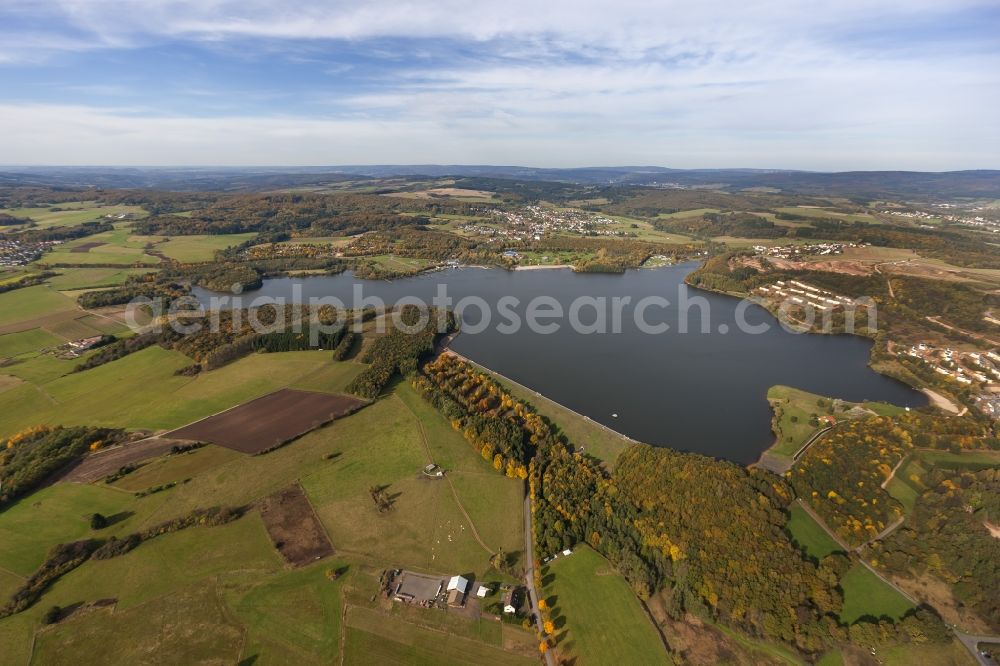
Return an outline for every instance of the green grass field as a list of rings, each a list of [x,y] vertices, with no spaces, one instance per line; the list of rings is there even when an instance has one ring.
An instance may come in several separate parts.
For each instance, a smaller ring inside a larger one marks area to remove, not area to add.
[[[46,285],[35,286],[22,288],[0,294],[0,327],[6,327],[77,309],[75,302]]]
[[[237,663],[243,640],[243,628],[233,621],[219,600],[212,585],[190,587],[137,608],[122,612],[105,609],[86,611],[81,617],[68,619],[51,630],[40,634],[35,642],[32,663],[67,665],[113,663],[149,663],[149,655],[155,655],[154,663]]]
[[[36,328],[25,331],[0,335],[0,358],[17,356],[29,352],[60,345],[65,341],[63,339],[44,330]]]
[[[365,608],[351,607],[347,615],[346,640],[343,663],[404,664],[435,666],[457,666],[487,664],[506,666],[524,665],[537,663],[537,659],[506,652],[481,641],[432,630]]]
[[[246,233],[242,234],[210,235],[200,235],[165,237],[155,236],[132,236],[127,240],[140,245],[152,244],[152,249],[172,259],[182,262],[205,262],[213,260],[217,251],[239,244],[256,237],[257,233]]]
[[[96,512],[109,516],[132,509],[134,502],[130,495],[104,487],[69,484],[58,484],[41,490],[13,505],[0,514],[0,543],[4,544],[0,552],[0,568],[24,576],[30,575],[42,562],[51,545],[83,538],[90,534],[89,517]]]
[[[182,482],[198,474],[238,459],[244,455],[230,449],[209,444],[199,449],[187,453],[159,457],[142,465],[139,469],[125,476],[113,484],[114,487],[133,492],[140,491],[174,482]]]
[[[894,589],[883,582],[863,565],[857,564],[845,574],[840,583],[844,594],[844,602],[840,617],[842,622],[850,624],[863,617],[869,616],[879,618],[884,616],[896,619],[901,617],[914,606]]]
[[[341,567],[343,563],[326,561],[299,570],[280,573],[263,579],[255,574],[236,574],[228,576],[222,593],[236,616],[246,627],[246,642],[241,657],[245,659],[256,659],[263,663],[330,664],[339,656],[342,606],[341,589],[345,582],[343,578],[333,581],[328,580],[325,573],[329,568]]]
[[[492,490],[492,502],[480,505],[470,494],[468,511],[474,523],[465,518],[448,482],[423,478],[420,471],[430,460],[417,418],[401,399],[391,394],[355,415],[300,440],[325,452],[336,451],[342,454],[334,461],[319,463],[301,481],[334,544],[379,562],[429,571],[472,571],[485,574],[491,552],[502,546],[508,552],[523,551],[523,534],[520,527],[522,482],[500,477],[479,457],[477,472],[455,472],[456,493],[461,498],[476,485],[462,482],[461,475],[478,473],[484,476],[474,479]],[[435,446],[448,447],[453,456],[465,456],[471,468],[476,455],[462,437],[452,430],[435,429]],[[388,485],[387,492],[397,498],[392,512],[379,515],[366,491],[373,485]],[[471,528],[482,524],[485,547],[477,542]],[[408,385],[400,384],[393,390],[419,399]],[[434,412],[423,417],[431,422],[444,419]]]
[[[69,268],[59,269],[59,275],[49,279],[48,283],[54,288],[61,291],[79,290],[114,286],[123,284],[129,276],[147,273],[154,269],[129,268],[83,267],[85,268]]]
[[[823,208],[794,206],[774,209],[778,212],[788,213],[809,218],[825,218],[842,220],[850,222],[863,222],[871,224],[881,224],[881,221],[869,214],[865,213],[843,213]]]
[[[808,555],[818,560],[834,552],[843,551],[840,546],[799,504],[794,503],[789,507],[790,517],[786,527],[794,540]]]
[[[41,228],[76,225],[81,223],[100,219],[107,215],[130,214],[137,218],[145,217],[149,214],[141,207],[123,205],[115,206],[104,206],[98,205],[94,202],[66,202],[47,207],[0,209],[0,213],[6,214],[20,218],[30,218]]]
[[[922,461],[920,456],[911,454],[902,464],[886,487],[886,491],[894,498],[902,504],[907,515],[912,510],[923,487],[922,479],[927,472],[927,468]]]
[[[977,451],[965,451],[958,453],[953,453],[946,451],[931,451],[923,450],[918,453],[919,457],[927,466],[940,467],[952,469],[962,469],[977,470],[1000,466],[1000,451],[981,450]]]
[[[558,558],[543,569],[543,577],[551,575],[553,579],[544,589],[543,594],[551,608],[559,639],[556,649],[563,657],[576,657],[579,664],[656,664],[671,663],[659,635],[627,583],[602,556],[585,546],[578,546],[571,556]]]
[[[75,363],[44,357],[2,369],[30,382],[0,394],[0,436],[40,423],[85,424],[154,429],[174,428],[283,387],[292,386],[339,392],[361,368],[355,364],[335,364],[326,353],[313,351],[249,356],[218,370],[193,377],[174,376],[174,371],[191,363],[190,359],[177,352],[153,346],[112,363],[79,373],[54,378],[48,373],[32,378],[31,373],[19,374],[19,370],[71,371]]]

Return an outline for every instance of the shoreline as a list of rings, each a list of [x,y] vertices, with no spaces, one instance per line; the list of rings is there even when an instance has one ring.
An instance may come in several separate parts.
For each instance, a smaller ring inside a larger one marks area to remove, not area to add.
[[[645,443],[628,436],[543,394],[539,391],[510,378],[452,349],[448,345],[460,332],[455,332],[449,336],[441,348],[440,354],[447,353],[504,381],[516,386],[545,400],[579,418],[595,425],[631,444],[643,444]]]
[[[567,264],[556,264],[554,265],[520,265],[516,266],[511,270],[518,271],[542,270],[563,269],[569,269],[573,270],[574,266]]]

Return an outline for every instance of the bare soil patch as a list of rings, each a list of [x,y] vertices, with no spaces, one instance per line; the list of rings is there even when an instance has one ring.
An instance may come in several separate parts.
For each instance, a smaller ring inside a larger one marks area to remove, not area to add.
[[[72,253],[88,253],[91,249],[105,245],[107,243],[99,242],[87,242],[74,247],[69,251]]]
[[[90,483],[108,476],[126,465],[134,464],[163,455],[176,445],[181,445],[185,443],[177,440],[154,437],[127,443],[90,454],[58,480],[69,482]]]
[[[276,448],[329,422],[352,413],[369,403],[354,397],[293,389],[282,389],[170,432],[166,436],[175,439],[212,443],[244,453],[257,454]]]
[[[301,567],[333,554],[334,548],[300,485],[296,484],[260,500],[260,512],[266,529],[275,547],[292,567]]]

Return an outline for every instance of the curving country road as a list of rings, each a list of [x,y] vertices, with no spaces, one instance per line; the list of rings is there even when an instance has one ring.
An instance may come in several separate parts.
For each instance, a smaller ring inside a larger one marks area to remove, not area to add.
[[[542,617],[538,609],[538,595],[534,585],[534,550],[533,552],[530,496],[526,493],[524,499],[524,528],[526,549],[525,553],[526,561],[526,582],[532,609],[535,615],[537,628],[540,633],[544,634]],[[548,666],[554,666],[554,659],[550,650],[543,655]]]

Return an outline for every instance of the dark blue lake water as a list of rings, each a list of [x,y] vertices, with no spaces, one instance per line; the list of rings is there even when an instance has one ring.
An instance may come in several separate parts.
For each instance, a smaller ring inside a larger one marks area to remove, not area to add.
[[[871,341],[859,337],[795,334],[782,329],[768,311],[755,305],[741,306],[739,299],[688,288],[682,280],[695,267],[693,263],[658,269],[629,271],[622,275],[576,274],[569,270],[506,271],[495,269],[464,268],[435,272],[390,282],[356,280],[348,273],[332,277],[268,279],[261,290],[242,295],[246,303],[257,297],[291,298],[299,289],[303,298],[334,296],[350,307],[357,284],[366,296],[378,297],[390,304],[409,296],[429,302],[443,285],[456,306],[464,297],[479,297],[491,308],[491,324],[479,333],[480,308],[468,307],[462,311],[463,331],[450,346],[458,352],[628,436],[655,445],[693,451],[742,463],[752,463],[773,441],[766,393],[769,387],[780,383],[824,395],[853,401],[876,400],[914,408],[926,404],[924,395],[867,367]],[[527,304],[538,296],[550,297],[567,315],[576,298],[591,298],[576,311],[578,321],[592,329],[598,327],[597,309],[603,309],[607,332],[577,332],[568,317],[537,318],[540,324],[559,324],[553,332],[532,331],[525,325]],[[611,332],[615,317],[611,299],[629,297],[632,303],[620,306],[620,332]],[[766,333],[749,333],[736,324],[741,311],[747,325],[768,327]],[[669,300],[650,302],[642,313],[643,326],[636,322],[636,304],[651,297]],[[213,292],[195,289],[195,293],[206,305]],[[514,316],[523,321],[518,330],[509,333]],[[665,324],[670,328],[654,333],[643,330]],[[686,311],[680,304],[684,299],[696,299]],[[502,314],[497,306],[504,301],[510,307]],[[708,311],[707,330],[701,329]]]

